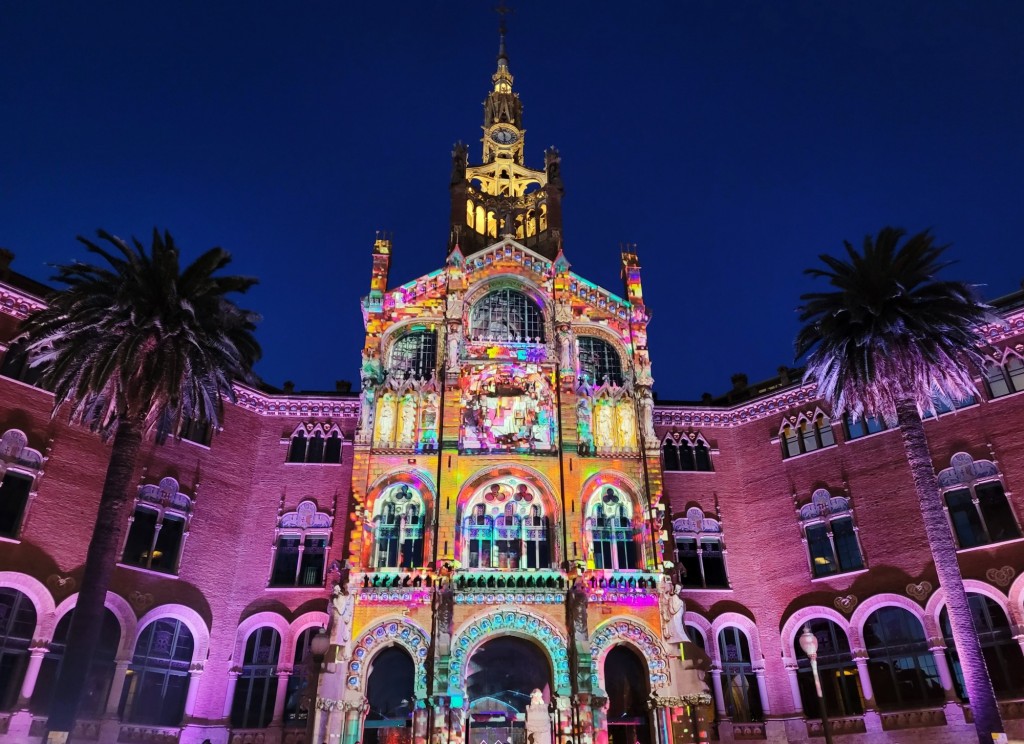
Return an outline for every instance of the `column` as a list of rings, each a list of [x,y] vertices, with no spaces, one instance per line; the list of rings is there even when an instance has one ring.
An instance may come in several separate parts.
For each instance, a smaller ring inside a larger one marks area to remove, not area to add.
[[[763,713],[766,717],[770,714],[771,710],[770,702],[768,697],[765,674],[765,668],[754,669],[754,671]]]
[[[30,656],[26,669],[21,688],[16,709],[28,709],[38,677],[43,659],[46,654],[48,649],[44,646],[31,649]]]
[[[130,660],[125,659],[116,661],[114,674],[105,710],[105,717],[110,718],[116,718],[125,683],[127,678],[127,672],[130,665]]]
[[[793,711],[802,711],[802,698],[800,693],[798,675],[798,664],[791,662],[786,662],[785,666],[793,700]]]
[[[225,701],[223,716],[226,719],[230,718],[236,689],[238,680],[241,672],[237,669],[231,669],[228,673],[228,681],[226,686]]]
[[[864,722],[867,733],[880,733],[882,729],[881,717],[877,710],[868,668],[868,657],[864,651],[854,651],[854,660],[856,664],[862,692],[865,702]]]
[[[202,667],[190,669],[190,677],[186,697],[185,708],[184,712],[186,717],[191,717],[195,711],[195,704],[198,694],[200,679],[202,675]]]
[[[715,701],[716,711],[720,720],[725,718],[727,714],[722,684],[722,668],[714,668],[711,670],[712,680],[712,684]]]
[[[284,709],[289,681],[292,671],[290,668],[279,668],[277,675],[277,685],[276,694],[271,725],[278,725],[283,723]]]
[[[933,656],[937,669],[947,703],[954,703],[958,702],[955,692],[950,668],[944,646],[936,645],[929,648]]]

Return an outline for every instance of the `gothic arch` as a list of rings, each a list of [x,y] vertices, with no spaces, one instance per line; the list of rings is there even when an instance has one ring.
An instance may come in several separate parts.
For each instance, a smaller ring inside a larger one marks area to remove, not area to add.
[[[547,514],[555,515],[560,509],[556,496],[557,491],[549,479],[539,471],[529,466],[514,464],[480,469],[468,478],[459,492],[457,499],[457,518],[460,520],[465,517],[464,510],[465,506],[473,496],[491,483],[507,477],[513,477],[525,481],[535,487],[541,498]]]
[[[311,627],[320,628],[326,628],[329,620],[328,615],[324,612],[312,611],[303,614],[290,623],[287,635],[283,637],[281,653],[282,665],[291,665],[296,653],[298,640],[303,632]]]
[[[175,604],[167,604],[157,606],[148,611],[137,623],[135,636],[131,643],[133,651],[141,633],[151,622],[161,619],[169,618],[181,621],[189,630],[194,638],[192,665],[202,665],[207,659],[210,641],[209,630],[206,623],[196,611],[183,605]]]
[[[542,286],[532,279],[522,274],[502,272],[474,280],[464,295],[464,321],[469,319],[469,316],[477,302],[491,292],[503,289],[509,289],[521,292],[535,302],[539,308],[546,325],[553,318],[552,301],[548,293]]]
[[[112,612],[119,624],[120,634],[116,659],[121,660],[129,660],[134,652],[134,643],[138,629],[135,613],[127,601],[119,595],[108,591],[103,605]],[[48,637],[51,639],[57,625],[64,615],[77,605],[80,593],[76,592],[65,599],[55,608],[53,621],[48,630]]]
[[[346,681],[346,687],[351,690],[364,692],[371,660],[384,649],[394,645],[399,646],[409,653],[414,663],[415,675],[414,688],[417,699],[424,699],[427,695],[427,679],[426,664],[429,642],[427,633],[418,625],[403,616],[390,616],[379,620],[361,634],[357,640],[353,642]]]
[[[376,499],[389,487],[398,484],[406,484],[416,489],[424,499],[427,510],[432,514],[436,506],[436,492],[435,487],[430,477],[424,470],[417,468],[407,468],[409,469],[393,470],[379,477],[367,488],[364,506],[372,512]]]
[[[643,660],[648,671],[651,692],[668,687],[670,679],[668,658],[656,632],[640,621],[632,618],[617,617],[600,624],[591,637],[592,671],[592,686],[596,689],[605,689],[603,665],[608,654],[616,645],[628,645],[638,652]]]
[[[717,645],[712,637],[712,627],[710,622],[702,616],[693,612],[687,611],[684,615],[684,626],[689,625],[698,629],[704,642],[704,646],[705,652],[713,664],[719,663],[717,651]],[[692,636],[689,640],[693,641]]]
[[[449,694],[458,694],[465,690],[465,668],[476,649],[486,640],[494,636],[515,636],[539,643],[546,652],[553,672],[553,689],[560,695],[571,694],[567,642],[561,630],[548,619],[540,615],[517,609],[490,611],[470,618],[453,635],[449,683]]]
[[[573,330],[576,336],[590,336],[598,338],[611,344],[620,357],[622,368],[624,372],[632,367],[632,358],[628,351],[627,345],[622,337],[603,326],[588,322],[573,323]]]
[[[851,651],[864,651],[863,634],[864,626],[869,616],[880,608],[890,606],[897,607],[907,610],[921,623],[926,637],[931,638],[937,636],[937,630],[927,618],[925,613],[919,604],[910,598],[900,595],[889,593],[884,593],[870,597],[857,607],[852,614],[850,620],[850,641]]]
[[[641,500],[643,490],[638,482],[620,471],[606,469],[594,474],[583,483],[580,490],[581,498],[581,508],[585,511],[593,499],[598,496],[601,487],[610,485],[618,488],[628,495],[633,505],[635,511],[634,518],[642,519],[644,506]]]

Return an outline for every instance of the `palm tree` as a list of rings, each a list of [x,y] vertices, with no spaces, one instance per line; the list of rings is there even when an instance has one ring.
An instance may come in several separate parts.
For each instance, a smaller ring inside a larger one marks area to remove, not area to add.
[[[979,361],[979,325],[991,318],[989,308],[977,299],[970,284],[935,279],[936,274],[950,264],[939,260],[947,246],[936,246],[929,231],[912,236],[898,248],[905,231],[887,226],[874,238],[866,236],[862,254],[845,242],[848,261],[820,255],[828,269],[808,269],[805,274],[826,278],[837,291],[803,294],[800,319],[804,324],[796,339],[797,358],[809,352],[805,378],[816,382],[818,394],[832,405],[835,416],[847,413],[856,418],[871,414],[880,415],[900,430],[940,585],[945,589],[950,620],[980,743],[991,744],[991,733],[1004,730],[963,585],[953,536],[945,514],[922,421],[922,412],[935,412],[935,398],[950,403],[977,392],[970,371]]]
[[[170,234],[154,231],[150,252],[135,238],[132,245],[101,230],[97,233],[112,249],[79,237],[89,252],[104,260],[98,265],[78,262],[58,266],[54,280],[64,287],[48,298],[48,306],[32,315],[23,328],[32,364],[44,367],[42,383],[54,392],[54,414],[66,404],[72,419],[114,439],[64,659],[47,727],[51,734],[72,731],[80,696],[102,625],[105,597],[113,572],[133,495],[134,473],[144,434],[158,427],[176,430],[187,419],[218,423],[223,396],[233,400],[232,380],[250,378],[261,351],[253,335],[258,316],[235,305],[227,295],[247,290],[257,282],[253,278],[215,275],[230,262],[230,254],[219,248],[210,249],[183,270],[179,267],[179,253]]]

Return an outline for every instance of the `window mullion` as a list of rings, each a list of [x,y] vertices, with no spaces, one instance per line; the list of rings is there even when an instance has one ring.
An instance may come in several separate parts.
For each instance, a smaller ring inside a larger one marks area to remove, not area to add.
[[[297,550],[297,557],[295,573],[293,580],[293,586],[299,586],[299,578],[302,568],[302,562],[305,545],[305,534],[303,531],[299,536],[299,540]]]
[[[148,569],[152,568],[153,555],[155,551],[160,531],[162,527],[163,519],[163,513],[161,510],[157,515],[150,547],[148,553],[145,567]]]
[[[991,544],[992,540],[985,517],[980,506],[980,500],[973,485],[970,486],[971,500],[978,516],[985,540],[985,544]]]

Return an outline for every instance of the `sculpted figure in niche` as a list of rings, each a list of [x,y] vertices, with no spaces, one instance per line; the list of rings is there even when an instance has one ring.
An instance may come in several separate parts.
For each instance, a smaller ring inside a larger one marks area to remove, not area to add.
[[[597,406],[596,415],[596,443],[598,447],[605,448],[611,448],[615,446],[615,441],[613,429],[613,413],[611,405],[605,404],[601,404]]]
[[[649,444],[657,441],[657,437],[653,423],[653,415],[654,403],[653,398],[649,390],[644,389],[640,400],[642,424],[645,438]]]
[[[377,397],[375,386],[364,381],[362,389],[360,393],[361,400],[360,417],[360,431],[367,435],[372,431],[373,419],[373,413]]]
[[[592,403],[589,397],[582,395],[577,402],[577,418],[579,442],[588,449],[593,448],[594,444],[592,425]]]
[[[662,593],[661,600],[661,610],[664,639],[670,643],[682,643],[689,640],[686,634],[683,620],[685,613],[685,603],[680,594],[682,588],[676,583],[671,589]]]
[[[335,584],[332,590],[332,596],[329,602],[328,610],[330,618],[331,636],[331,642],[337,645],[341,651],[341,658],[346,660],[349,656],[349,647],[351,640],[351,626],[354,608],[354,596],[348,593],[347,588],[339,584]]]
[[[461,339],[458,330],[453,327],[448,329],[447,340],[447,368],[449,372],[453,372],[458,371],[461,345]]]
[[[385,394],[380,401],[380,409],[378,415],[376,442],[384,444],[389,444],[393,441],[395,422],[395,402],[394,397],[390,394]]]
[[[585,643],[589,640],[587,614],[588,598],[582,581],[578,576],[567,593],[568,614],[575,641],[579,643]]]
[[[618,417],[620,440],[621,448],[628,449],[637,449],[636,430],[636,417],[632,400],[627,398],[619,403],[618,408]]]
[[[562,326],[556,332],[559,350],[559,359],[560,367],[563,372],[567,372],[574,371],[575,367],[573,357],[574,344],[571,331],[568,327]]]
[[[415,437],[416,411],[416,401],[414,396],[410,394],[403,397],[401,405],[400,421],[399,442],[405,444],[413,442]]]

